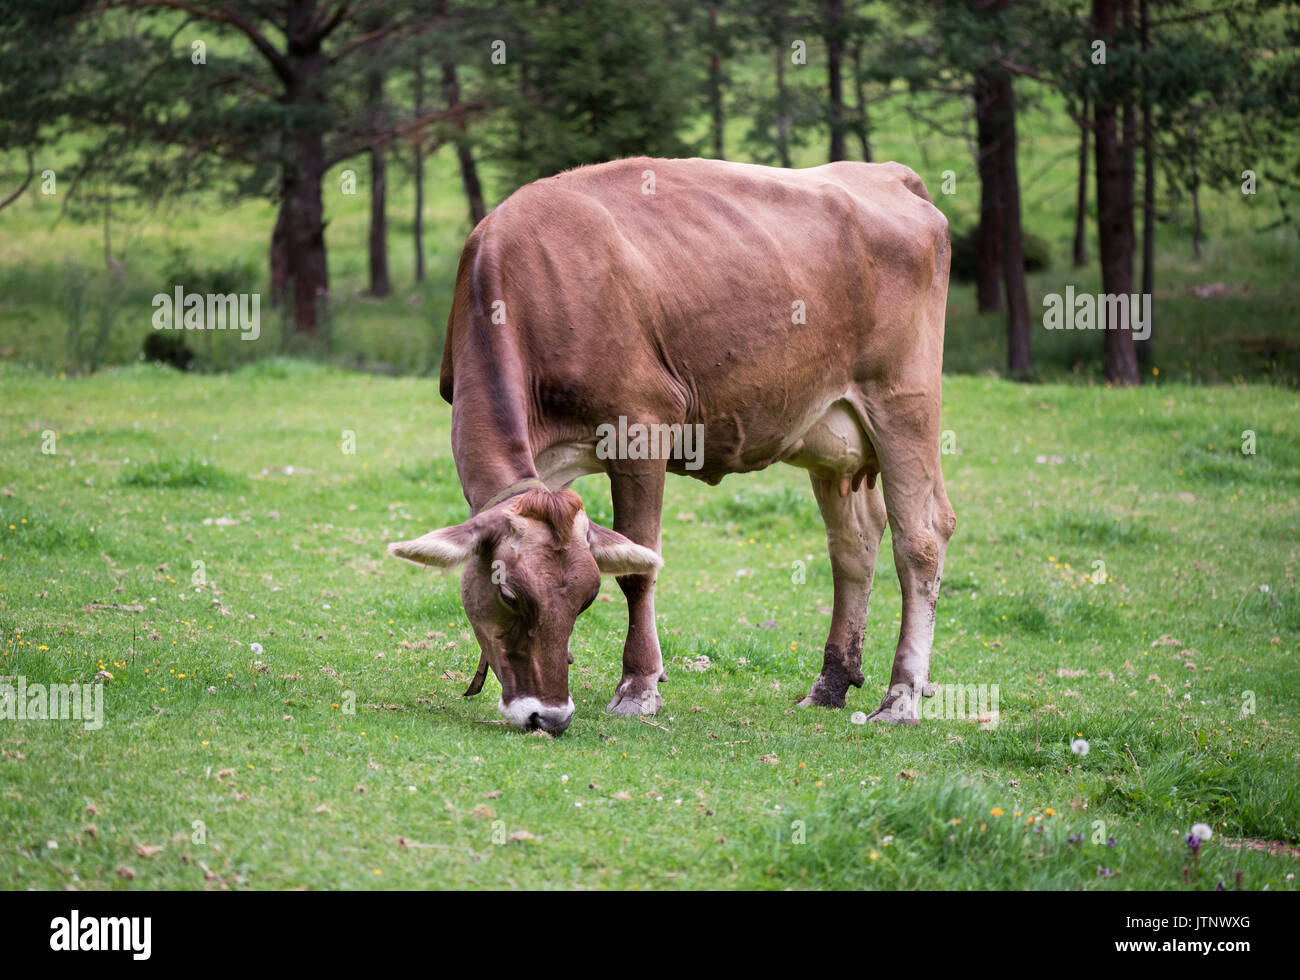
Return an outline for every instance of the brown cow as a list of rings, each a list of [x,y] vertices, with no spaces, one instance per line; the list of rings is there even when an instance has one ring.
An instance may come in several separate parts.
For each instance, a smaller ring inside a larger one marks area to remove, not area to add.
[[[452,405],[452,449],[472,517],[463,524],[389,546],[390,555],[445,568],[467,562],[460,588],[483,654],[469,694],[477,693],[489,666],[501,683],[501,712],[517,726],[563,732],[571,718],[568,642],[576,616],[596,597],[600,572],[615,574],[630,608],[621,679],[607,711],[651,715],[663,706],[657,687],[664,674],[652,605],[666,471],[709,481],[785,462],[807,469],[826,528],[834,583],[833,615],[820,675],[801,704],[842,707],[849,686],[862,687],[861,648],[875,561],[888,514],[902,594],[902,621],[889,690],[872,719],[914,723],[928,677],[940,576],[955,518],[944,489],[940,463],[941,366],[949,259],[948,226],[915,173],[899,164],[834,163],[802,171],[718,161],[638,158],[579,168],[520,188],[474,229],[462,254],[447,331],[440,392]],[[610,476],[615,531],[589,523],[569,483],[596,471]]]

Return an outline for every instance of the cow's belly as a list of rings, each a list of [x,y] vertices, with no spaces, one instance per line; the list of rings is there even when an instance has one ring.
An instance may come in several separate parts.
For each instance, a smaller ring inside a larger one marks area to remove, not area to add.
[[[783,433],[766,428],[757,442],[744,439],[746,428],[742,418],[729,417],[724,424],[710,423],[699,440],[703,451],[695,466],[690,459],[666,459],[667,470],[716,484],[727,474],[758,470],[780,461],[808,470],[826,484],[847,493],[864,479],[872,486],[880,467],[862,414],[848,397],[841,397],[816,410]],[[593,443],[582,440],[558,442],[538,454],[536,463],[540,477],[554,489],[566,487],[581,476],[601,472],[606,468]]]

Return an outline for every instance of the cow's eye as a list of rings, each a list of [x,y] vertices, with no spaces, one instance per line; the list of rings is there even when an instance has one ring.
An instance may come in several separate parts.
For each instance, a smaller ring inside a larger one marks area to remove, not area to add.
[[[520,610],[520,602],[518,594],[505,583],[501,583],[499,590],[499,598],[503,606],[510,611],[517,614]]]

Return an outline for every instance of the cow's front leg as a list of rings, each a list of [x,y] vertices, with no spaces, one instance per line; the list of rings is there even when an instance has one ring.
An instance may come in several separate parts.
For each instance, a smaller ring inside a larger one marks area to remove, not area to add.
[[[622,676],[607,711],[620,715],[654,715],[662,708],[662,699],[658,692],[658,682],[665,678],[655,622],[653,595],[655,574],[621,576],[617,580],[628,602],[629,624],[623,653]],[[615,530],[637,543],[660,552],[661,513],[666,471],[664,461],[646,461],[639,463],[621,461],[610,472]]]
[[[799,704],[839,708],[844,707],[848,686],[861,687],[864,681],[861,666],[864,629],[877,555],[886,522],[886,509],[879,490],[865,485],[841,497],[839,476],[826,477],[811,473],[811,482],[825,524],[833,578],[834,599],[830,632],[826,643],[822,671],[807,696]]]

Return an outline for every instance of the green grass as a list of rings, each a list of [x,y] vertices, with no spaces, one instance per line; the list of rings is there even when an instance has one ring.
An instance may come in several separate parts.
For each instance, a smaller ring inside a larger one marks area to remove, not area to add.
[[[230,489],[242,482],[230,474],[205,460],[187,457],[181,459],[151,460],[133,467],[121,476],[122,485],[161,488],[196,487]]]
[[[794,709],[819,667],[831,596],[823,532],[804,474],[782,467],[709,487],[679,478],[669,481],[657,612],[669,678],[655,725],[602,713],[617,680],[626,608],[612,582],[576,628],[571,686],[578,713],[567,735],[548,741],[497,725],[495,680],[474,700],[460,697],[479,655],[457,596],[457,580],[382,558],[385,544],[466,516],[448,445],[449,413],[430,380],[379,378],[278,359],[225,375],[188,376],[144,366],[68,380],[0,366],[0,673],[33,683],[88,682],[107,669],[104,728],[88,732],[75,722],[0,721],[0,885],[11,888],[571,887],[594,888],[1204,888],[1293,889],[1294,859],[1226,845],[1241,838],[1297,844],[1300,826],[1295,694],[1299,677],[1300,408],[1291,394],[1271,386],[1204,387],[1161,383],[1130,392],[958,376],[945,382],[945,421],[958,450],[943,461],[958,520],[939,606],[934,681],[999,685],[999,727],[941,719],[908,730],[851,725],[848,712]],[[900,611],[888,541],[881,554],[865,647],[866,689],[851,694],[849,711],[874,707],[886,683]],[[575,485],[598,520],[611,518],[606,481],[592,476]],[[1196,865],[1181,838],[1198,820],[1214,826]],[[1240,454],[1242,430],[1257,433],[1256,455]],[[1068,746],[1081,733],[1092,749],[1080,758]],[[342,453],[344,429],[355,433],[356,454]],[[56,433],[55,454],[41,453],[46,430]]]

